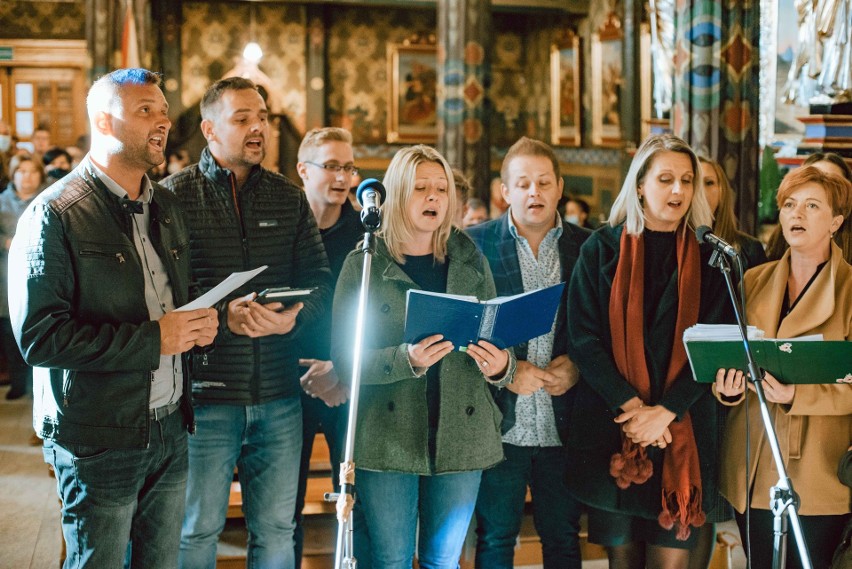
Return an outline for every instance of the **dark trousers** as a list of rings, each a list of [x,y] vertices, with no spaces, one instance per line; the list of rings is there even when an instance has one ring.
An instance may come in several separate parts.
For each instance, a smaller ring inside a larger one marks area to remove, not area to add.
[[[294,543],[296,566],[300,568],[303,548],[304,534],[302,510],[305,504],[307,481],[309,475],[310,461],[315,436],[321,428],[329,448],[332,471],[332,480],[335,491],[339,490],[338,480],[340,463],[343,459],[347,424],[349,407],[348,403],[337,407],[329,407],[321,400],[302,393],[303,425],[303,438],[299,477],[299,483],[295,509],[296,514],[295,518],[296,526],[294,534]]]
[[[484,472],[476,505],[477,541],[475,566],[479,569],[509,569],[513,567],[514,547],[521,528],[527,485],[531,491],[534,523],[542,544],[544,569],[580,569],[582,564],[579,541],[581,506],[568,492],[564,483],[567,466],[563,447],[521,447],[503,443],[506,461]]]
[[[0,347],[2,347],[3,355],[7,362],[8,372],[10,380],[10,393],[17,395],[24,395],[32,390],[32,368],[26,364],[22,357],[12,331],[11,323],[9,318],[0,318]]]
[[[803,529],[805,539],[814,569],[829,569],[835,550],[840,542],[845,525],[851,516],[847,515],[807,516],[799,516]],[[770,510],[751,509],[751,535],[751,569],[768,569],[772,567],[773,551],[773,524],[774,516]],[[787,551],[787,569],[801,569],[801,565],[796,541],[792,526],[788,520]],[[746,514],[735,513],[744,547],[746,543]]]

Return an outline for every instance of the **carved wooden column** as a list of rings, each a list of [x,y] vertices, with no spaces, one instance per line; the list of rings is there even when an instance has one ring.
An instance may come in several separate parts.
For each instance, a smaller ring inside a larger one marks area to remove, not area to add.
[[[88,51],[91,57],[90,75],[89,79],[92,81],[114,69],[114,54],[116,49],[120,49],[121,33],[122,29],[120,20],[116,17],[117,13],[123,13],[121,5],[113,0],[86,0],[86,35]]]
[[[182,57],[181,40],[182,2],[178,0],[152,0],[151,5],[152,21],[156,23],[153,30],[157,41],[153,47],[152,70],[161,72],[163,76],[163,88],[166,99],[169,104],[169,113],[173,120],[184,112],[181,98],[182,84]]]
[[[640,47],[642,8],[643,1],[635,0],[624,0],[623,7],[622,27],[624,40],[623,47],[623,65],[624,75],[621,94],[620,106],[622,139],[628,149],[635,148],[641,143],[642,118],[641,105],[636,103],[641,101],[640,55]]]
[[[490,171],[489,103],[487,96],[490,79],[491,0],[438,0],[438,129],[439,133],[438,148],[452,165],[461,169],[470,178],[475,195],[487,200],[489,193]]]
[[[328,78],[327,67],[327,50],[328,32],[324,7],[308,5],[306,9],[307,32],[306,45],[307,90],[305,131],[315,128],[327,127],[326,106],[326,100],[328,95],[327,82]]]

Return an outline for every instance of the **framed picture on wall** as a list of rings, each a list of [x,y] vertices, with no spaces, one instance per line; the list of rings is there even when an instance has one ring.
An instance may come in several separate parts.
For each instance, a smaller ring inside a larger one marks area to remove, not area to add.
[[[408,45],[392,44],[388,46],[389,74],[391,91],[389,97],[389,119],[387,139],[389,143],[435,143],[437,139],[437,48],[432,45]]]
[[[551,46],[551,136],[553,145],[570,146],[579,146],[581,141],[581,126],[582,118],[581,109],[580,80],[581,76],[579,38],[574,33],[569,31],[565,36]]]
[[[591,56],[592,96],[592,143],[599,146],[618,147],[622,145],[620,118],[620,102],[623,77],[622,51],[623,37],[620,23],[615,14],[611,14],[598,32],[592,34]]]

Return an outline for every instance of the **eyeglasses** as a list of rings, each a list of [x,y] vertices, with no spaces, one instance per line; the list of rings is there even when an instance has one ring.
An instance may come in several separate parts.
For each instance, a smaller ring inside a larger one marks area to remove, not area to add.
[[[327,171],[337,174],[344,172],[349,175],[356,175],[358,172],[358,168],[353,165],[342,165],[330,163],[325,163],[323,164],[310,161],[305,161],[305,163],[313,165],[324,169]]]

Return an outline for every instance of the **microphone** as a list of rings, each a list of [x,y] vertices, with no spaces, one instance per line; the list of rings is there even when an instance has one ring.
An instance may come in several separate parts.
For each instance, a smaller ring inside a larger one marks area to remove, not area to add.
[[[383,185],[377,179],[371,178],[362,181],[359,185],[356,192],[356,196],[358,203],[362,206],[361,219],[362,223],[366,229],[373,231],[379,228],[381,224],[381,216],[380,207],[386,196],[386,191]]]
[[[721,238],[712,233],[712,229],[706,225],[702,225],[697,228],[695,232],[699,243],[708,243],[715,249],[731,257],[735,257],[739,254],[736,249]]]

